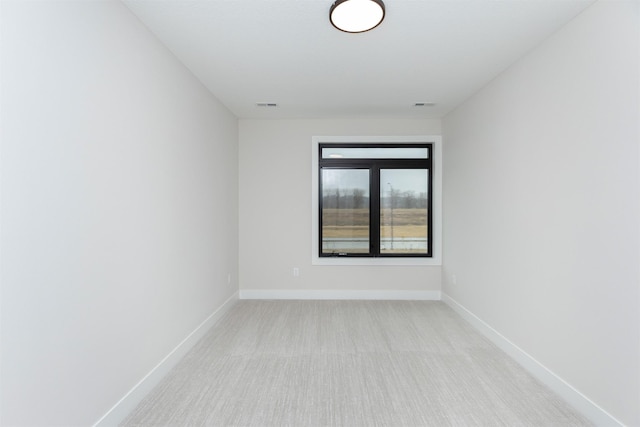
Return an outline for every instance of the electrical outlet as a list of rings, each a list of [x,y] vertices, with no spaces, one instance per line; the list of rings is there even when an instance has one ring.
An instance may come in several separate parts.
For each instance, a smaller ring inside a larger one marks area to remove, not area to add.
[[[298,277],[300,274],[299,269],[298,267],[294,267],[293,269],[293,273],[292,273],[294,277]]]
[[[457,278],[455,274],[453,274],[452,273],[451,280],[454,285],[457,284]]]

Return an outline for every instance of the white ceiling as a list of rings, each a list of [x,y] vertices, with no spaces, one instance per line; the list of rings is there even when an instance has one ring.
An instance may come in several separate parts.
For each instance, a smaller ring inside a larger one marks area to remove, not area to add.
[[[386,17],[382,24],[370,32],[355,34],[341,33],[330,24],[328,16],[332,0],[122,0],[140,19],[208,88],[221,101],[240,118],[400,118],[441,117],[477,91],[531,49],[564,25],[591,4],[594,0],[386,0]],[[414,107],[416,102],[436,102],[434,107]],[[276,108],[256,107],[261,102],[278,103]]]

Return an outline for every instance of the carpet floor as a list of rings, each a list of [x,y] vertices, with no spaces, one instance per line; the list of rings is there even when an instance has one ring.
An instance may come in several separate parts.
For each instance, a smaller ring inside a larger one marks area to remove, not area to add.
[[[241,300],[227,313],[123,422],[122,426],[483,426],[589,426],[588,421],[475,330],[444,303],[428,301],[259,301]]]

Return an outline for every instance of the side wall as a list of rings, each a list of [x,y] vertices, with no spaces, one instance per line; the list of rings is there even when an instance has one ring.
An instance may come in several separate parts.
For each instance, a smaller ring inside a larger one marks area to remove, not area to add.
[[[448,295],[622,423],[640,426],[639,277],[639,88],[639,2],[601,0],[444,119],[444,243],[443,292]]]
[[[240,295],[287,297],[292,296],[315,297],[347,295],[351,297],[368,296],[387,296],[396,291],[410,296],[430,293],[439,296],[441,266],[340,266],[312,265],[312,136],[391,136],[440,134],[440,120],[362,120],[240,120]],[[299,276],[293,277],[293,267],[299,268]]]
[[[195,329],[237,292],[237,121],[139,22],[119,1],[1,1],[2,10],[2,154],[1,321],[2,425],[89,425],[97,421]]]

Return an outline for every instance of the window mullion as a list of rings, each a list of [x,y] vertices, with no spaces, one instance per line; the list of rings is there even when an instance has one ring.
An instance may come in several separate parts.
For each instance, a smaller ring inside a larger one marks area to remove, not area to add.
[[[380,193],[380,167],[376,164],[371,165],[370,182],[370,195],[371,193],[370,202],[370,254],[375,257],[379,256],[380,252],[380,199],[378,196]]]

